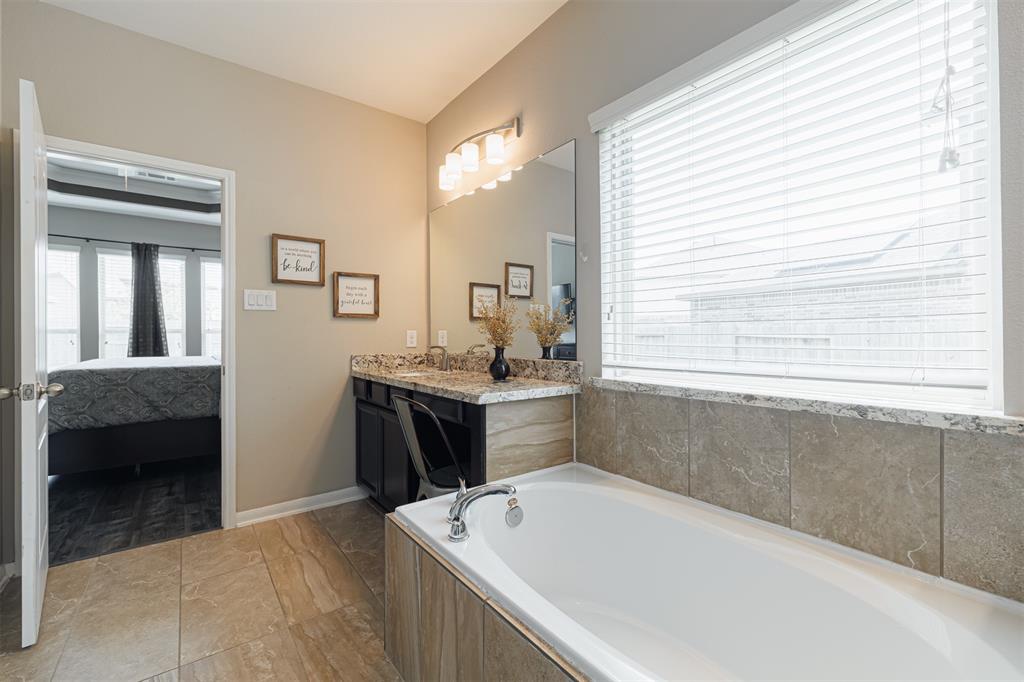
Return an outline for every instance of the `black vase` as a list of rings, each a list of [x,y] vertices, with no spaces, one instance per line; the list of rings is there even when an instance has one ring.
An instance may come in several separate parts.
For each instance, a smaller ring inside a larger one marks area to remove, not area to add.
[[[505,381],[510,373],[510,365],[504,357],[505,348],[499,347],[495,347],[495,355],[493,360],[489,367],[489,372],[495,381]]]
[[[552,353],[551,355],[552,348],[551,346],[542,347],[542,355],[541,359],[548,360],[552,360]]]

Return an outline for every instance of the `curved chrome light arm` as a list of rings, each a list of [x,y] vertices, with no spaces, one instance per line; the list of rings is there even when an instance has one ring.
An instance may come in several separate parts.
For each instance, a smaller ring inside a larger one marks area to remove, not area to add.
[[[508,138],[510,132],[512,139],[518,139],[521,135],[521,120],[518,116],[504,123],[499,126],[483,131],[475,133],[459,142],[459,143],[452,147],[449,153],[454,153],[460,150],[461,146],[466,143],[478,141],[490,134],[502,132]]]

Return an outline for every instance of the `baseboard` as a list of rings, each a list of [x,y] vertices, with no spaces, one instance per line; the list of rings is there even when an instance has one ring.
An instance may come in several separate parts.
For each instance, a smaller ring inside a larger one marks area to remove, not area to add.
[[[0,592],[2,592],[4,588],[9,581],[16,574],[16,566],[13,562],[9,564],[0,564]]]
[[[358,486],[351,487],[311,496],[283,502],[259,508],[236,512],[236,526],[243,526],[339,504],[364,498],[368,495]]]

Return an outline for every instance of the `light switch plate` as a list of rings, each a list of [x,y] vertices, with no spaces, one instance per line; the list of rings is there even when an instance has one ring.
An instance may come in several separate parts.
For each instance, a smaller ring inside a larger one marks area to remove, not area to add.
[[[263,290],[245,289],[243,292],[243,309],[257,311],[271,311],[276,310],[276,291],[272,290]]]
[[[437,345],[444,347],[448,346],[448,336],[446,330],[439,330],[437,333]]]
[[[407,330],[406,335],[406,348],[415,348],[417,345],[417,330]]]

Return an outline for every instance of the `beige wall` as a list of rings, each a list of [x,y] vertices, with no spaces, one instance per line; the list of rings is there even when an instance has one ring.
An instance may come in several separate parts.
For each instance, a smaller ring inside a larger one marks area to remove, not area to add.
[[[587,115],[790,5],[793,0],[689,0],[672,2],[571,0],[439,113],[427,126],[427,167],[436,169],[448,147],[474,131],[489,128],[520,113],[524,135],[507,150],[511,166],[574,137],[577,141],[577,249],[587,259],[577,258],[579,349],[587,374],[600,374],[600,237],[597,136],[590,132]],[[1020,113],[1024,105],[1024,1],[999,2],[1003,218],[1004,376],[1008,394],[1007,413],[1024,414],[1024,119]],[[436,177],[427,174],[428,204],[432,209],[448,199],[436,186]]]
[[[15,126],[18,77],[35,81],[48,134],[230,169],[237,173],[238,288],[271,288],[269,236],[274,231],[327,239],[326,269],[371,272],[381,275],[381,315],[378,321],[333,319],[331,288],[277,285],[277,312],[237,312],[238,510],[246,510],[354,485],[354,408],[348,380],[350,353],[404,350],[405,329],[418,329],[422,340],[426,334],[426,291],[425,132],[422,124],[230,64],[44,4],[8,1],[3,8],[2,61],[3,127]]]
[[[497,188],[461,198],[432,212],[430,216],[430,310],[431,343],[436,343],[438,329],[448,331],[448,346],[451,352],[463,352],[471,344],[488,342],[478,330],[478,323],[469,321],[469,282],[499,284],[505,294],[504,263],[509,262],[534,265],[534,301],[545,304],[550,298],[547,276],[547,232],[573,234],[573,173],[535,159],[529,163],[507,183],[499,183]],[[517,298],[521,326],[508,353],[512,357],[539,358],[541,352],[535,337],[526,326],[526,315],[530,301]]]
[[[437,168],[446,150],[472,132],[493,127],[517,114],[522,115],[523,136],[507,148],[509,165],[515,166],[570,139],[576,138],[577,249],[587,260],[577,257],[578,309],[578,352],[588,374],[600,373],[600,240],[597,137],[589,131],[588,114],[685,62],[787,6],[791,0],[692,0],[670,2],[571,0],[439,113],[427,126],[427,168]],[[436,176],[427,175],[428,207],[433,209],[451,197],[437,188]],[[479,183],[489,179],[485,171],[477,175]]]

